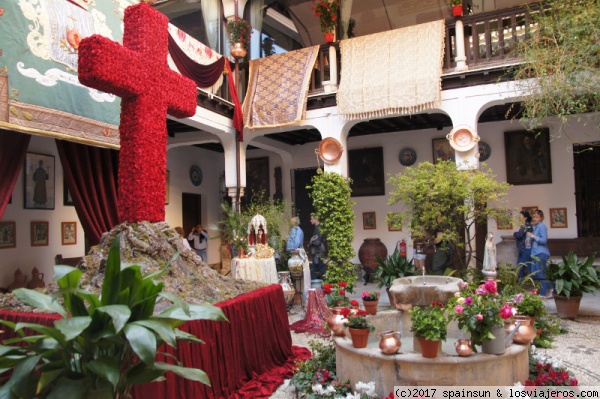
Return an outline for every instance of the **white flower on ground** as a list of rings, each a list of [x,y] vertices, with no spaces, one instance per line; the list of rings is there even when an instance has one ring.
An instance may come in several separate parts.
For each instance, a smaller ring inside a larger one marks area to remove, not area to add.
[[[373,397],[376,395],[375,390],[375,383],[376,382],[372,381],[368,383],[364,383],[360,380],[356,385],[355,387],[358,392],[366,394],[369,397]]]
[[[322,385],[320,384],[316,384],[312,386],[312,390],[315,394],[323,396],[330,396],[335,393],[336,393],[336,391],[334,387],[330,385],[326,388],[324,389]]]
[[[345,399],[361,399],[361,394],[357,393],[348,393]]]

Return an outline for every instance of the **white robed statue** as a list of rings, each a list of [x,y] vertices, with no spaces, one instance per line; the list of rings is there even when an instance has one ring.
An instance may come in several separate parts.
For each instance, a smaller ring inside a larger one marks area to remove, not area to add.
[[[493,233],[490,232],[486,235],[484,252],[483,265],[483,272],[495,272],[497,267],[496,254],[496,247],[493,241]]]

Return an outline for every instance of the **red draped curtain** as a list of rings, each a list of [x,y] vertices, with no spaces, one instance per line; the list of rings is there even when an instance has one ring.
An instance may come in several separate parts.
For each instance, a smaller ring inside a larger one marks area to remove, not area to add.
[[[89,244],[93,246],[98,244],[103,233],[109,231],[119,223],[118,210],[117,182],[118,170],[118,151],[114,150],[84,145],[68,141],[56,140],[59,156],[64,172],[65,181],[73,200],[79,218]]]
[[[0,147],[2,150],[0,153],[0,167],[3,177],[0,186],[0,217],[1,219],[9,201],[18,177],[22,168],[31,136],[27,134],[23,134],[11,131],[0,131]]]

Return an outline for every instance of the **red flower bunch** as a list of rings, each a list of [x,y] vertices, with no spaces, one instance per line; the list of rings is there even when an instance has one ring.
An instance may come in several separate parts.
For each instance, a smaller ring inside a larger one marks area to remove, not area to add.
[[[327,1],[329,0],[313,0],[313,4],[312,9],[314,12],[314,16],[318,16],[320,19],[320,25],[322,33],[328,33],[334,31],[337,23],[338,16],[338,12],[339,4],[337,0]]]
[[[376,291],[371,291],[373,292],[364,291],[366,292],[362,292],[361,297],[363,300],[368,301],[374,301],[378,300],[380,296],[380,292]]]
[[[345,327],[357,329],[369,329],[371,332],[375,330],[375,327],[370,323],[366,317],[368,313],[364,310],[356,310],[347,308],[343,308],[339,313],[347,320],[343,323]]]
[[[248,21],[239,17],[235,17],[228,22],[226,28],[229,35],[229,41],[231,45],[237,42],[242,43],[243,47],[247,48],[251,37],[252,31],[252,27]]]
[[[327,283],[323,285],[322,289],[324,294],[328,296],[328,301],[330,306],[334,307],[339,306],[347,306],[349,302],[348,298],[345,297],[347,285],[347,282],[341,281],[336,284]]]
[[[535,366],[535,372],[532,374],[537,374],[533,380],[529,379],[525,381],[525,386],[577,386],[578,382],[576,378],[571,376],[568,371],[564,370],[555,369],[550,362],[543,364],[538,362]]]
[[[359,304],[360,303],[356,300],[351,300],[350,303],[351,306],[354,307],[358,308]]]

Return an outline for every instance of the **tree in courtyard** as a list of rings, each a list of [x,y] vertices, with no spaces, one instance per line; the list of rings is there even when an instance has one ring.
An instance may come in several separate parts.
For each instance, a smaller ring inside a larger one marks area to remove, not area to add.
[[[516,78],[521,81],[520,87],[531,94],[524,98],[523,120],[527,121],[528,127],[538,127],[541,120],[547,117],[558,117],[562,124],[575,117],[580,120],[600,111],[600,0],[548,0],[539,13],[532,13],[532,17],[537,29],[517,47],[517,56],[525,61],[516,68]]]
[[[354,235],[354,222],[355,216],[353,208],[354,203],[351,199],[350,179],[344,177],[336,173],[319,171],[312,179],[312,185],[307,187],[319,220],[322,232],[326,239],[329,260],[326,276],[326,280],[331,283],[343,281],[347,282],[349,292],[357,279],[354,265],[348,261],[356,255],[352,246]]]
[[[437,217],[441,215],[444,219],[443,246],[454,249],[456,254],[463,248],[467,255],[454,267],[461,269],[470,264],[472,255],[473,227],[487,222],[488,218],[497,218],[501,221],[508,221],[511,213],[505,204],[509,184],[505,182],[498,182],[491,169],[483,170],[486,164],[482,164],[481,170],[457,170],[456,163],[451,161],[441,161],[434,165],[428,162],[423,162],[414,167],[407,167],[403,172],[391,177],[388,182],[393,186],[388,205],[400,204],[404,207],[399,213],[388,214],[388,222],[397,227],[406,226],[414,237],[423,237],[430,236],[437,226]],[[464,230],[465,240],[461,237]]]

